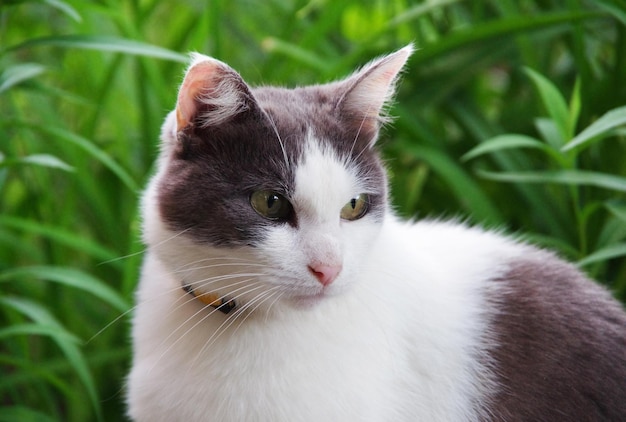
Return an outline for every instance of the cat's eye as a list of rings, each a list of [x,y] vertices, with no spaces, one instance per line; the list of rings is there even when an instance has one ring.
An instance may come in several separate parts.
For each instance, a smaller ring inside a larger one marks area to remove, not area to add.
[[[340,215],[342,219],[351,221],[356,220],[362,217],[367,213],[369,206],[369,198],[367,194],[359,194],[352,198],[341,210]]]
[[[293,211],[292,205],[285,197],[278,193],[267,190],[261,190],[253,193],[250,198],[250,203],[253,209],[260,215],[271,220],[285,220],[289,218]]]

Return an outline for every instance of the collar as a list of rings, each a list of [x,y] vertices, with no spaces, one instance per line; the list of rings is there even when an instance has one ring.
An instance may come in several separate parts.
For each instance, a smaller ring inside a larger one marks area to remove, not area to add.
[[[191,295],[203,303],[209,305],[225,314],[227,314],[231,311],[236,308],[236,304],[234,300],[227,297],[228,296],[221,297],[215,293],[202,293],[198,294],[188,285],[183,285],[183,290]]]

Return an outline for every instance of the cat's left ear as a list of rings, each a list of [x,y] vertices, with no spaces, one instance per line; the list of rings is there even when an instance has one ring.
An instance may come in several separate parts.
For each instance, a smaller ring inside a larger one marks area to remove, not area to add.
[[[249,88],[238,73],[226,64],[213,58],[196,53],[192,55],[192,63],[187,71],[178,95],[176,111],[177,132],[191,126],[199,126],[203,128],[218,126],[229,121],[239,115],[256,107],[256,103]]]
[[[338,103],[338,107],[344,119],[362,136],[368,137],[373,142],[379,128],[388,120],[385,109],[395,94],[395,87],[398,77],[406,62],[415,49],[410,43],[405,47],[393,53],[373,61],[342,82],[346,88]]]

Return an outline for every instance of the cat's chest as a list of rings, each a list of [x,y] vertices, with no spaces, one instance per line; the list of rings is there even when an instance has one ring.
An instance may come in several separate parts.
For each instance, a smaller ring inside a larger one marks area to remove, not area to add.
[[[199,383],[206,382],[205,376],[213,377],[216,382],[211,385],[212,401],[216,407],[231,403],[229,412],[238,409],[242,421],[251,414],[262,414],[266,420],[289,420],[288,415],[306,415],[305,420],[331,420],[333,415],[348,414],[370,418],[377,413],[381,403],[392,404],[392,399],[384,389],[392,379],[398,379],[397,358],[390,349],[391,345],[382,341],[376,328],[367,333],[364,327],[339,327],[345,322],[337,321],[334,327],[315,326],[314,321],[289,321],[289,327],[274,320],[275,326],[268,327],[254,321],[222,343],[218,343],[206,354],[211,356],[197,378]],[[371,397],[378,397],[375,407]]]
[[[348,300],[338,309],[331,301],[315,310],[277,317],[240,319],[219,315],[207,318],[206,313],[193,306],[175,316],[178,321],[171,324],[184,327],[163,341],[141,351],[146,354],[144,362],[152,362],[153,366],[142,381],[157,403],[162,403],[164,407],[157,412],[165,420],[196,420],[199,409],[214,416],[214,420],[293,420],[293,415],[301,415],[303,420],[332,420],[335,415],[353,415],[356,419],[385,420],[387,416],[379,413],[394,408],[399,396],[387,387],[402,377],[404,363],[394,334],[383,329],[383,325],[362,315],[359,322],[347,317],[364,310],[351,307],[355,304]],[[162,388],[156,387],[168,380]],[[165,404],[174,401],[176,406]]]

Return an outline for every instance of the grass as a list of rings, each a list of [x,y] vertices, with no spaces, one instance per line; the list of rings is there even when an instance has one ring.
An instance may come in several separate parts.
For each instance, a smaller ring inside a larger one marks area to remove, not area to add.
[[[188,51],[199,51],[227,61],[252,83],[293,85],[328,81],[342,76],[373,57],[412,42],[418,47],[400,86],[393,125],[384,131],[382,145],[393,178],[392,190],[397,210],[405,216],[459,216],[472,222],[505,228],[556,250],[610,287],[621,300],[626,300],[626,80],[626,6],[618,0],[488,1],[445,0],[422,2],[406,0],[376,1],[217,0],[210,2],[139,1],[11,0],[0,3],[0,371],[0,421],[74,421],[123,419],[123,388],[130,357],[127,316],[141,261],[137,209],[138,196],[153,166],[161,121],[173,104]]]

